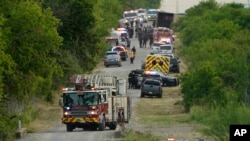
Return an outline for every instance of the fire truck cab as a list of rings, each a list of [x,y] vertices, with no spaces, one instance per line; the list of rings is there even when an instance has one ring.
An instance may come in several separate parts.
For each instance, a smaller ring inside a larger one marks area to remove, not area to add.
[[[126,79],[119,79],[113,76],[109,75],[75,75],[71,77],[78,89],[68,89],[63,92],[61,100],[59,100],[59,104],[63,110],[63,116],[61,119],[62,123],[66,125],[66,130],[69,132],[73,131],[76,128],[80,128],[93,130],[97,130],[103,131],[107,127],[112,130],[116,129],[117,124],[125,123],[129,121],[130,115],[130,98],[126,94]]]

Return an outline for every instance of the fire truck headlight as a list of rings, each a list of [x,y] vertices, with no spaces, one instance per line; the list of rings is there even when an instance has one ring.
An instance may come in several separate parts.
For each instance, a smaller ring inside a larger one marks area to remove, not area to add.
[[[88,115],[97,115],[98,114],[97,111],[88,111]]]
[[[67,115],[71,115],[71,112],[70,111],[66,111],[62,114]]]

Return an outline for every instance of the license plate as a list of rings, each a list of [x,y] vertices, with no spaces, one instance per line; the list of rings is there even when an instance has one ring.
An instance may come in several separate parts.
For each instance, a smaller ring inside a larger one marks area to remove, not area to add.
[[[152,92],[149,92],[149,94],[152,94]]]

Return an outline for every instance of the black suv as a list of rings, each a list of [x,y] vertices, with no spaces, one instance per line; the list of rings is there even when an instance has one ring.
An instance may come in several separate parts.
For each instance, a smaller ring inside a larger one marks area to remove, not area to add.
[[[170,63],[169,72],[171,72],[180,73],[180,69],[179,64],[180,62],[178,58],[172,58],[170,59]]]

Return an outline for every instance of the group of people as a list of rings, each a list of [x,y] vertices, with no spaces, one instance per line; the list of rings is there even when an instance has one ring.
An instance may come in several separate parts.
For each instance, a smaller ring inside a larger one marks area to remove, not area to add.
[[[141,27],[138,27],[136,33],[137,31],[138,36],[138,40],[139,42],[140,48],[144,48],[142,47],[146,48],[148,40],[150,48],[153,43],[153,27],[151,26],[146,26],[148,27],[143,26],[139,26]]]
[[[138,81],[136,74],[132,71],[130,72],[128,78],[129,76],[128,80],[129,84],[129,89],[135,89],[137,85]]]

